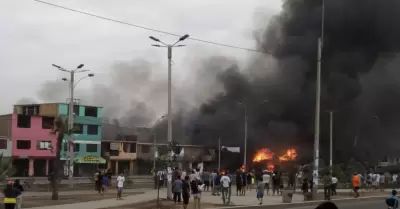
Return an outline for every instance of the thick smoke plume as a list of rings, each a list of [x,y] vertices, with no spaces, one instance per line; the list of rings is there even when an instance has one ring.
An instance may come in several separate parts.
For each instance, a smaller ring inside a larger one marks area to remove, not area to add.
[[[245,109],[248,121],[248,160],[255,150],[264,146],[283,151],[288,148],[297,148],[300,157],[307,161],[312,158],[314,126],[315,88],[315,80],[317,61],[317,38],[321,36],[322,8],[321,0],[284,0],[282,12],[258,28],[254,28],[257,47],[266,54],[255,54],[247,67],[241,69],[235,59],[220,56],[200,59],[194,66],[192,77],[182,86],[174,85],[174,102],[176,109],[174,121],[174,139],[188,138],[194,143],[216,146],[218,136],[224,145],[243,146]],[[393,155],[397,153],[400,119],[399,66],[400,62],[396,55],[400,46],[400,22],[398,14],[400,10],[400,0],[325,0],[324,43],[322,65],[321,153],[323,159],[328,160],[329,130],[329,119],[327,111],[335,111],[334,120],[334,162],[344,162],[351,158],[361,161],[373,162],[382,159],[386,155]],[[150,124],[166,110],[166,78],[154,78],[152,74],[158,65],[140,60],[124,63],[118,63],[110,69],[111,84],[97,84],[90,92],[81,92],[77,95],[94,95],[89,102],[104,105],[106,113],[111,117],[120,119],[125,123],[131,123],[137,126]],[[42,100],[64,100],[68,92],[63,88],[54,94],[60,83],[48,82],[40,93]],[[164,121],[159,127],[160,137],[165,136],[166,129]]]
[[[218,76],[218,80],[223,86],[224,92],[202,105],[192,123],[192,139],[199,143],[215,144],[219,136],[226,145],[243,146],[244,136],[244,109],[242,103],[246,106],[249,128],[249,155],[262,146],[268,146],[279,149],[290,147],[298,148],[300,154],[307,161],[312,158],[314,123],[315,91],[315,80],[317,61],[317,38],[321,36],[322,0],[285,0],[283,4],[283,11],[265,25],[265,32],[255,38],[259,49],[267,54],[256,55],[247,69],[240,70],[234,63]],[[400,23],[398,13],[400,9],[400,2],[395,0],[380,1],[372,0],[325,0],[324,42],[322,67],[321,153],[324,159],[328,160],[329,132],[329,116],[327,111],[335,111],[334,142],[334,157],[336,162],[343,162],[351,158],[361,161],[374,161],[382,159],[384,155],[392,155],[397,153],[400,120],[398,116],[400,101],[398,63],[396,55],[400,46]]]

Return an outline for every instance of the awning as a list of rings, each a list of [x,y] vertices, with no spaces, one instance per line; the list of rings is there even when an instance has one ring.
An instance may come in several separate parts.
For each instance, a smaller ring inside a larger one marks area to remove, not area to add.
[[[105,164],[106,162],[107,161],[103,158],[98,156],[90,155],[86,155],[88,156],[79,156],[74,159],[74,162],[76,163],[80,163],[97,164]]]

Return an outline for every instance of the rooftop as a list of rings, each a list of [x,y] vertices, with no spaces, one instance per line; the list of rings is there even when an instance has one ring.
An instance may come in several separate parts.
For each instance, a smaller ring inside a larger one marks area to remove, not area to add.
[[[12,105],[15,107],[16,106],[28,106],[43,105],[58,104],[64,104],[68,105],[68,103],[64,102],[60,102],[56,103],[57,102],[53,103],[38,103],[22,104],[16,104]],[[82,104],[78,104],[79,106],[94,107],[101,107],[102,109],[102,106],[86,105]]]

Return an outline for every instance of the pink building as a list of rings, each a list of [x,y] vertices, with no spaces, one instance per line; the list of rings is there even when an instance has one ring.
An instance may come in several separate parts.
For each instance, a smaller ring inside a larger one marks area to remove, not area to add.
[[[39,116],[38,114],[18,114],[14,112],[12,115],[11,136],[12,140],[12,150],[13,164],[16,169],[16,176],[46,176],[53,167],[51,162],[55,157],[55,150],[54,150],[56,143],[56,135],[51,133],[54,117]]]

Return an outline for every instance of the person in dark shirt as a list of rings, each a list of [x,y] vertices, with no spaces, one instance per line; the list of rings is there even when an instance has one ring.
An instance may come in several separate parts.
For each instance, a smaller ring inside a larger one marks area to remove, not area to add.
[[[183,208],[186,209],[188,205],[190,197],[190,186],[189,182],[190,180],[189,176],[185,176],[185,177],[182,188],[183,205]]]
[[[3,191],[4,196],[3,201],[4,205],[4,209],[15,209],[15,207],[17,202],[17,198],[20,194],[21,196],[21,191],[13,186],[13,182],[12,181],[8,181],[8,182],[5,189]]]
[[[236,173],[236,195],[238,196],[243,194],[241,194],[242,190],[242,177],[241,177],[242,175],[240,171],[238,170]]]

